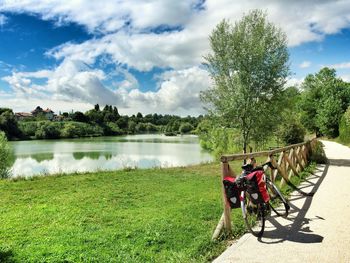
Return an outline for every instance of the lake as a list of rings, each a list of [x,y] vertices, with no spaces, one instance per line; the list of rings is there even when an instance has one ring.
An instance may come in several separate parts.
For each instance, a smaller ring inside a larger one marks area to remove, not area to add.
[[[11,142],[15,156],[15,161],[11,169],[13,177],[29,177],[35,175],[45,175],[61,173],[84,172],[103,170],[114,170],[128,168],[142,168],[183,166],[211,161],[213,158],[210,154],[202,150],[197,136],[188,135],[169,137],[159,134],[155,135],[146,134],[148,135],[137,135],[72,139],[48,140],[38,140]]]

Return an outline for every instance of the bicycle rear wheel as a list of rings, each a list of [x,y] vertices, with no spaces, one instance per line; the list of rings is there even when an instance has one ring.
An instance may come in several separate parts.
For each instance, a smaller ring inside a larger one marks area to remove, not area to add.
[[[265,220],[264,209],[262,205],[263,204],[253,204],[250,199],[250,198],[246,192],[242,191],[241,196],[241,207],[244,220],[246,225],[248,229],[253,235],[257,237],[261,237],[263,235],[265,224]]]
[[[270,198],[269,204],[271,208],[278,216],[287,217],[288,215],[288,210],[289,212],[290,207],[286,200],[283,196],[279,190],[271,181],[267,180],[266,183],[266,185]]]

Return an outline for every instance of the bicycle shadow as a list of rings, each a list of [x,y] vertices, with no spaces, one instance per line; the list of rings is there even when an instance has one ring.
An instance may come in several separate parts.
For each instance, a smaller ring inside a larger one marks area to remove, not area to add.
[[[282,224],[276,220],[277,216],[272,216],[267,219],[273,225],[270,230],[269,228],[265,228],[263,237],[257,239],[260,243],[272,244],[281,243],[285,241],[288,241],[300,243],[321,243],[323,240],[323,236],[317,235],[310,229],[308,225],[311,221],[318,220],[325,220],[324,218],[317,216],[314,218],[309,218],[305,217],[307,212],[311,205],[313,198],[312,196],[305,196],[301,195],[296,198],[292,198],[290,203],[291,209],[288,218],[282,220],[291,222],[286,224]],[[318,177],[317,182],[305,181],[306,186],[312,187],[311,193],[316,193],[319,187],[323,181],[328,171],[329,164],[324,165],[319,165],[317,170],[322,173],[321,175],[313,174],[312,177]],[[305,200],[301,208],[299,208],[293,204],[293,201],[302,199],[306,199]],[[290,215],[296,215],[292,217]],[[323,169],[318,169],[321,167]]]

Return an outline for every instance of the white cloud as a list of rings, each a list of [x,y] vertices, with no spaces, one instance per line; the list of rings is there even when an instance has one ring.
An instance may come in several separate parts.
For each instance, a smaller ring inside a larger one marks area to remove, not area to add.
[[[182,70],[173,70],[163,73],[160,77],[160,88],[155,92],[149,91],[144,93],[136,89],[130,91],[128,95],[128,99],[130,102],[130,109],[137,108],[142,109],[142,112],[152,113],[153,112],[159,112],[159,110],[164,113],[186,115],[190,112],[196,114],[204,113],[199,96],[200,92],[207,89],[211,85],[211,81],[207,71],[197,67],[194,67]]]
[[[8,19],[5,15],[1,14],[0,15],[0,27],[2,27],[7,23]]]
[[[321,41],[326,34],[332,34],[338,32],[342,29],[350,26],[350,5],[345,5],[341,0],[330,4],[326,1],[310,1],[306,3],[300,3],[300,1],[273,1],[265,2],[257,1],[242,2],[227,0],[220,0],[212,1],[208,0],[204,4],[205,9],[191,13],[191,5],[177,5],[173,12],[180,18],[184,14],[185,19],[174,19],[168,13],[167,1],[161,2],[152,1],[139,6],[132,1],[127,4],[123,2],[125,15],[130,21],[130,27],[124,28],[116,32],[106,34],[100,38],[89,40],[81,44],[66,43],[48,52],[48,53],[56,58],[62,58],[69,57],[73,59],[79,59],[84,58],[85,63],[93,63],[98,56],[105,54],[111,55],[115,63],[121,63],[142,71],[147,71],[155,67],[170,67],[179,69],[198,65],[203,60],[203,56],[209,52],[209,44],[208,37],[215,25],[224,18],[228,18],[233,22],[241,18],[243,14],[254,8],[260,8],[267,11],[269,19],[281,27],[287,34],[290,46],[294,46],[311,41]],[[164,24],[173,25],[177,24],[183,28],[176,31],[157,33],[146,31],[151,26],[156,27]],[[93,25],[82,20],[77,22],[90,27],[93,32]],[[112,17],[101,18],[109,21]],[[135,9],[142,15],[137,16]],[[157,12],[149,12],[149,10],[157,10]],[[95,25],[95,30],[101,27]],[[98,24],[104,23],[102,19]],[[160,17],[164,17],[163,21]]]
[[[22,1],[15,1],[6,0],[0,10],[16,12],[33,12],[39,14],[45,19],[53,19],[59,23],[74,22],[83,25],[91,32],[101,32],[106,36],[101,39],[96,39],[83,43],[80,47],[70,44],[61,46],[64,50],[61,55],[79,54],[80,50],[86,48],[85,53],[89,53],[89,58],[98,56],[102,53],[114,53],[115,60],[148,70],[151,66],[171,65],[179,65],[189,66],[189,60],[192,65],[198,62],[209,49],[208,36],[217,23],[224,18],[228,18],[233,22],[241,18],[243,14],[254,8],[259,8],[267,11],[270,20],[278,25],[287,33],[290,45],[292,46],[311,41],[321,41],[326,34],[333,34],[350,25],[350,5],[345,1],[281,1],[273,0],[264,2],[257,0],[247,2],[226,0],[209,0],[203,3],[203,10],[194,10],[193,6],[199,1],[173,1],[169,0],[133,1],[110,0],[100,1],[74,1],[69,2],[56,0],[39,2],[30,0]],[[164,25],[171,26],[179,26],[180,31],[158,34],[150,33],[149,29]],[[159,52],[152,51],[149,56],[147,52],[140,52],[140,50],[151,51],[151,47]],[[176,57],[180,57],[183,62],[176,61]],[[192,59],[187,59],[190,53]],[[136,63],[139,58],[142,62]]]
[[[102,82],[106,77],[102,70],[91,69],[85,64],[80,61],[74,61],[65,59],[57,68],[51,71],[49,70],[43,70],[35,72],[13,72],[11,76],[2,77],[2,79],[10,84],[16,95],[20,98],[28,97],[40,99],[45,99],[63,100],[81,102],[93,104],[96,103],[118,105],[116,104],[123,105],[123,98],[116,92],[105,87]],[[46,79],[46,83],[42,85],[35,84],[37,79],[42,79]]]
[[[349,69],[350,67],[350,62],[345,62],[341,63],[330,65],[328,67],[336,69]]]
[[[288,87],[293,86],[299,87],[302,83],[304,80],[304,78],[289,78],[287,81],[286,85],[284,86]]]
[[[57,110],[55,111],[73,108],[79,110],[78,106],[85,110],[98,102],[101,105],[116,105],[123,113],[134,114],[138,112],[149,113],[155,113],[153,112],[184,115],[204,113],[199,97],[200,91],[207,89],[211,83],[211,81],[207,71],[198,67],[194,67],[182,70],[172,70],[165,72],[159,76],[159,89],[155,91],[140,92],[137,81],[130,73],[124,70],[119,70],[122,74],[126,75],[126,80],[122,82],[117,86],[107,86],[102,83],[106,78],[105,74],[100,70],[88,70],[83,62],[65,60],[53,71],[45,70],[34,72],[13,72],[11,76],[2,77],[2,80],[8,82],[14,91],[15,95],[13,98],[5,98],[1,105],[12,104],[12,108],[16,109],[18,105],[27,104],[26,109],[35,107],[33,105],[47,105],[49,100],[51,105],[47,107]],[[45,83],[41,85],[35,84],[38,78],[46,79]],[[30,103],[27,101],[30,97]]]
[[[126,111],[156,111],[185,113],[186,110],[192,112],[202,112],[198,96],[199,92],[207,87],[210,82],[206,71],[197,66],[203,61],[203,55],[207,54],[210,50],[208,37],[217,23],[226,17],[233,23],[241,18],[244,13],[257,8],[267,11],[269,20],[281,27],[287,34],[289,46],[295,46],[312,41],[322,41],[327,34],[334,34],[345,28],[350,28],[350,6],[348,1],[298,1],[274,0],[266,1],[254,0],[250,1],[208,0],[204,2],[202,8],[193,8],[201,1],[189,0],[178,1],[162,0],[139,1],[135,0],[63,1],[59,0],[43,1],[26,0],[22,1],[3,0],[0,8],[0,12],[34,13],[45,19],[55,21],[57,25],[73,22],[83,26],[96,37],[79,44],[68,42],[52,49],[46,53],[61,62],[58,67],[49,71],[25,72],[16,72],[2,79],[9,83],[19,97],[29,94],[42,98],[92,104],[96,103],[116,105]],[[141,92],[138,81],[127,70],[131,68],[141,71],[148,71],[155,67],[172,69],[161,76],[158,91]],[[127,68],[117,73],[125,76],[123,80],[107,87],[104,83],[108,77],[102,70],[89,68],[102,56],[110,57],[116,68]],[[37,85],[36,78],[42,78],[47,80],[44,85]],[[306,68],[312,64],[305,60],[299,67]],[[288,83],[301,83],[296,79],[290,79]],[[173,28],[177,30],[154,30],[159,27],[165,29]],[[349,66],[345,64],[338,68]]]
[[[350,74],[343,74],[345,75],[340,75],[340,77],[343,81],[348,82],[350,82]]]
[[[105,33],[115,31],[123,27],[127,23],[131,21],[134,28],[141,28],[156,27],[160,25],[166,25],[175,26],[186,23],[190,19],[192,7],[198,1],[192,0],[181,1],[163,0],[154,0],[144,1],[132,0],[124,1],[120,0],[84,1],[63,1],[59,0],[43,1],[29,0],[21,1],[3,0],[1,6],[0,11],[8,11],[21,13],[26,12],[39,14],[43,19],[56,21],[58,25],[71,22],[77,23],[85,26],[91,32],[101,32]]]
[[[301,68],[309,68],[311,66],[311,62],[309,61],[304,61],[298,66]]]

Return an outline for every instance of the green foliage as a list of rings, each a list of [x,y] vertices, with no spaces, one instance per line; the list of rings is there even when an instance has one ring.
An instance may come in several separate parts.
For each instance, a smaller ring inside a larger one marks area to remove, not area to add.
[[[0,131],[4,131],[7,137],[7,138],[11,139],[15,138],[19,138],[21,137],[21,133],[18,127],[18,124],[16,119],[14,115],[12,110],[7,108],[0,108]]]
[[[124,133],[123,130],[121,130],[117,124],[118,123],[111,122],[107,122],[105,127],[104,134],[107,135],[120,135]]]
[[[186,122],[185,122],[181,124],[179,128],[179,132],[182,134],[190,133],[194,128],[191,124],[192,123]]]
[[[325,164],[329,161],[328,160],[326,156],[323,148],[324,146],[320,141],[316,140],[311,145],[311,151],[310,162],[315,162],[321,164]]]
[[[78,122],[88,122],[89,120],[89,118],[83,113],[79,111],[77,111],[73,113],[71,117],[72,120]]]
[[[85,130],[85,125],[77,122],[66,122],[64,125],[63,129],[61,131],[60,136],[64,138],[68,138],[81,137],[85,135],[86,135]]]
[[[284,122],[280,127],[278,133],[278,137],[286,144],[294,144],[303,142],[306,132],[304,128],[298,121],[294,120],[293,120],[289,122]]]
[[[339,134],[339,123],[342,116],[345,111],[350,104],[350,88],[349,84],[336,77],[336,73],[334,69],[324,68],[314,75],[308,75],[305,79],[302,85],[303,91],[300,106],[302,112],[301,116],[301,120],[305,127],[319,135],[324,135],[330,137],[337,137]]]
[[[203,148],[212,152],[214,156],[219,157],[223,154],[228,153],[234,153],[238,152],[240,148],[239,145],[240,145],[239,136],[240,136],[239,131],[231,128],[225,128],[219,127],[211,120],[205,119],[198,125],[197,130],[197,134],[199,135],[200,143]]]
[[[11,109],[4,108],[0,108],[0,129],[2,129],[10,134],[9,139],[17,138],[24,139],[44,139],[67,138],[71,138],[91,136],[114,135],[141,133],[149,133],[168,132],[178,134],[180,127],[184,133],[186,133],[196,128],[203,116],[195,117],[188,116],[183,118],[175,115],[148,114],[144,116],[140,113],[130,116],[125,115],[121,117],[116,106],[106,105],[101,112],[100,107],[97,103],[93,108],[85,113],[77,111],[70,113],[66,112],[62,114],[63,118],[58,118],[62,121],[48,121],[46,117],[39,121],[40,118],[34,118],[21,120],[18,124]]]
[[[11,158],[12,152],[9,144],[7,141],[7,140],[6,136],[4,132],[0,131],[0,178],[5,178],[9,177],[10,173],[9,168],[10,170],[11,164]]]
[[[339,138],[341,142],[348,144],[350,143],[350,107],[349,107],[342,117],[339,126]]]
[[[280,96],[285,80],[289,73],[287,42],[285,34],[278,28],[266,20],[266,14],[258,10],[253,10],[233,26],[225,20],[220,23],[211,34],[210,39],[212,53],[207,56],[208,69],[214,82],[214,86],[201,94],[201,98],[207,105],[210,113],[225,120],[221,123],[226,127],[236,128],[240,131],[244,150],[250,141],[271,135],[279,120],[279,116],[270,112],[278,112]]]
[[[176,119],[171,120],[168,124],[167,124],[165,128],[165,132],[172,133],[178,133],[180,128],[181,123],[180,120]]]
[[[39,122],[35,121],[20,121],[19,124],[19,128],[21,131],[24,138],[30,138],[35,136],[35,131],[36,133],[37,127]]]
[[[136,132],[136,125],[137,125],[135,121],[131,120],[129,120],[128,123],[128,130],[130,134],[132,134]]]
[[[53,122],[47,121],[42,121],[38,127],[35,133],[35,137],[39,139],[56,139],[60,137],[60,131],[62,127],[62,123]]]

